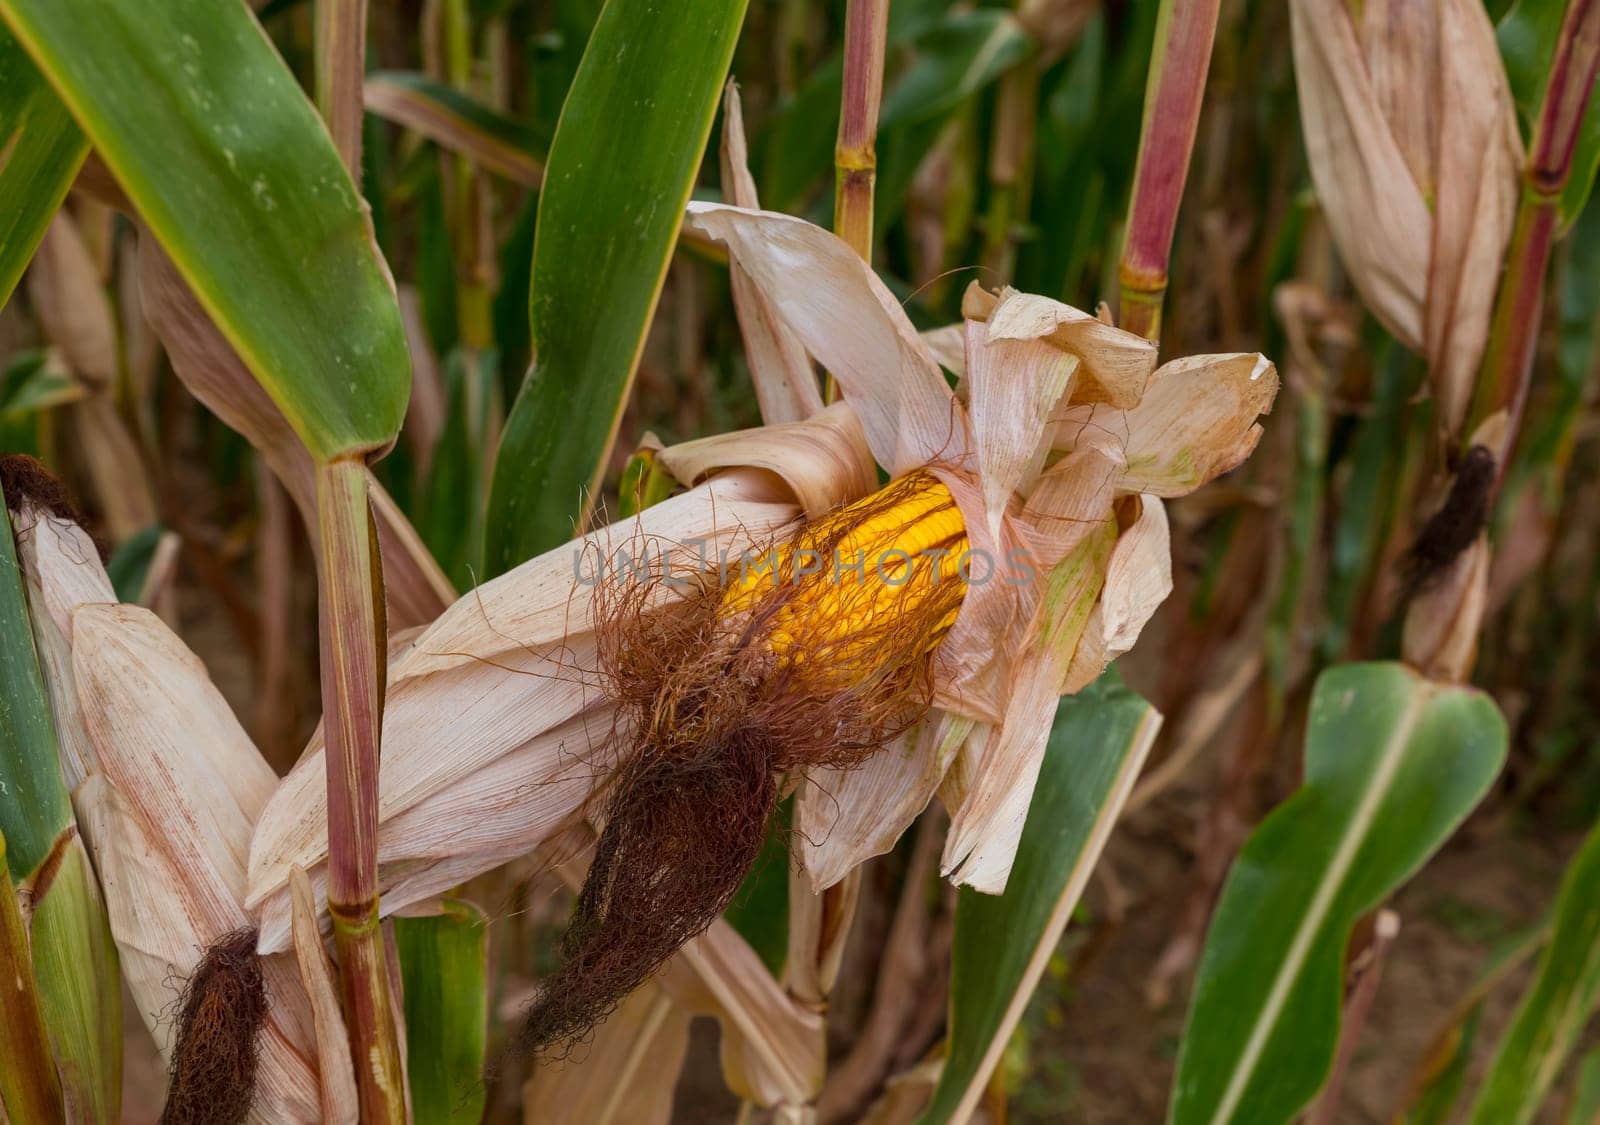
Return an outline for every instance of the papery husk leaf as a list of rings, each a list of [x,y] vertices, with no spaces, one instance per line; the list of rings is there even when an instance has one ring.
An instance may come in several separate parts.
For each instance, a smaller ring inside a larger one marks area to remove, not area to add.
[[[1438,161],[1433,176],[1433,231],[1424,320],[1424,348],[1445,432],[1456,434],[1465,421],[1487,339],[1502,266],[1515,220],[1524,157],[1514,104],[1490,19],[1479,0],[1444,0],[1426,6],[1439,22],[1439,132],[1435,140]]]
[[[28,591],[35,644],[56,721],[61,767],[69,791],[74,790],[93,772],[99,771],[98,757],[85,729],[72,671],[71,644],[71,613],[80,603],[115,602],[117,597],[101,564],[93,541],[79,525],[51,517],[30,505],[11,514],[17,531],[18,554]]]
[[[1375,102],[1415,183],[1425,198],[1432,198],[1439,187],[1434,179],[1435,153],[1442,117],[1439,101],[1441,28],[1435,14],[1444,5],[1435,0],[1371,0],[1359,8],[1359,40],[1363,50],[1362,58]]]
[[[1046,297],[1005,289],[994,295],[973,282],[964,293],[962,311],[966,319],[990,322],[990,337],[1019,340],[1045,339],[1079,359],[1081,379],[1069,401],[1108,404],[1123,410],[1139,402],[1157,362],[1156,346],[1136,334],[1120,330],[1081,310]]]
[[[165,1061],[171,1057],[176,1023],[170,1018],[183,984],[198,965],[208,947],[231,931],[216,924],[224,911],[187,893],[188,860],[179,860],[144,828],[125,795],[102,775],[90,778],[75,794],[83,828],[105,890],[113,933],[120,953],[124,979]],[[273,958],[263,965],[269,997],[269,1015],[257,1041],[260,1054],[253,1121],[268,1123],[321,1121],[321,1110],[316,1076],[307,1059],[311,1041],[299,978],[289,958]],[[234,904],[235,929],[247,923],[241,908]]]
[[[1027,571],[1017,564],[1034,557],[1032,542],[1024,542],[1018,521],[1003,520],[998,538],[991,534],[984,516],[983,498],[977,482],[967,473],[935,466],[931,471],[947,486],[963,514],[971,557],[992,563],[992,572],[979,581],[984,563],[975,562],[956,622],[935,652],[934,704],[945,710],[983,721],[998,722],[1004,708],[1008,672],[1014,648],[1004,641],[1020,634],[1031,595]]]
[[[246,922],[239,909],[252,824],[276,785],[276,776],[251,742],[199,661],[154,613],[132,605],[89,605],[78,608],[73,615],[73,668],[85,722],[105,776],[120,792],[144,825],[159,826],[193,897],[237,928]]]
[[[309,1000],[316,1050],[322,1120],[330,1125],[350,1125],[358,1119],[359,1102],[352,1064],[349,1037],[340,1006],[334,967],[323,945],[313,893],[303,871],[296,867],[290,878],[293,924],[293,949],[301,984]]]
[[[974,725],[968,738],[958,749],[946,769],[944,777],[938,789],[938,796],[945,809],[952,814],[964,804],[976,781],[979,766],[986,750],[988,741],[993,735],[996,728],[988,723],[979,722]]]
[[[787,931],[780,983],[791,998],[813,1010],[823,1009],[837,981],[859,900],[862,882],[859,871],[851,871],[826,894],[813,893],[806,879],[791,871],[787,883]]]
[[[1027,814],[1058,701],[1074,655],[1100,592],[1117,531],[1113,517],[1088,528],[1065,558],[1052,568],[1043,594],[1029,625],[1018,667],[1013,671],[1011,693],[999,731],[990,739],[962,805],[954,812],[941,869],[955,882],[989,894],[1003,893]]]
[[[683,484],[696,485],[715,470],[740,467],[763,468],[783,478],[808,516],[814,519],[872,492],[877,488],[877,470],[865,443],[864,435],[851,407],[843,402],[833,404],[803,422],[766,425],[760,428],[715,435],[665,448],[657,454],[657,460]]]
[[[461,598],[390,662],[384,720],[378,847],[384,911],[390,912],[451,885],[531,848],[572,822],[613,763],[611,715],[596,665],[592,613],[597,565],[627,548],[636,563],[643,548],[669,548],[671,574],[700,573],[702,548],[713,566],[721,551],[734,555],[789,528],[798,513],[784,487],[756,472],[722,473],[707,484],[524,564]],[[305,868],[320,896],[325,894],[326,802],[322,776],[323,745],[320,732],[265,807],[251,849],[249,906],[262,917],[261,949],[282,949],[289,938],[286,882],[291,865]]]
[[[1013,339],[1000,334],[999,327],[1011,319],[1008,307],[1017,304],[1024,296],[1013,291],[1003,298],[990,323],[966,321],[966,384],[975,458],[990,534],[996,538],[1014,491],[1036,478],[1049,450],[1051,411],[1066,393],[1079,362],[1074,356],[1042,338]]]
[[[1398,340],[1415,350],[1422,350],[1432,219],[1426,200],[1389,125],[1370,79],[1348,6],[1323,0],[1290,0],[1292,42],[1302,124],[1312,177],[1341,257],[1368,307]]]
[[[1063,687],[1064,694],[1076,693],[1095,681],[1116,658],[1133,649],[1143,628],[1173,589],[1169,524],[1160,498],[1148,494],[1138,498],[1139,512],[1133,523],[1120,534],[1109,560],[1104,588],[1087,625]]]
[[[1403,659],[1431,679],[1444,683],[1467,683],[1477,654],[1478,638],[1486,606],[1491,554],[1486,534],[1482,536],[1414,597],[1407,610],[1402,639]]]
[[[522,1088],[523,1121],[532,1124],[560,1121],[584,1122],[588,1125],[667,1125],[671,1121],[674,1095],[686,1054],[692,1014],[673,1000],[659,985],[649,984],[636,991],[591,1034],[580,1055],[555,1065],[537,1066]]]
[[[802,421],[824,408],[817,377],[802,341],[790,331],[770,301],[738,260],[729,260],[730,286],[762,419],[769,425]],[[756,186],[748,168],[748,155],[737,85],[730,79],[726,87],[720,162],[724,201],[749,210],[760,209]]]
[[[1109,443],[1119,450],[1124,463],[1117,480],[1118,493],[1147,493],[1164,497],[1182,496],[1241,464],[1253,452],[1262,431],[1255,418],[1271,409],[1279,385],[1275,366],[1257,353],[1187,357],[1165,364],[1153,374],[1142,401],[1124,413],[1079,404],[1057,412],[1055,447],[1072,451],[1087,441],[1102,447]]]
[[[813,770],[797,795],[797,839],[800,860],[812,892],[818,894],[837,883],[867,858],[889,852],[938,790],[947,769],[976,724],[969,718],[933,711],[913,730],[850,770],[828,769]]]
[[[965,322],[923,331],[920,335],[924,345],[942,367],[959,377],[964,375],[966,370],[966,333]]]
[[[797,1004],[776,982],[752,948],[726,923],[719,920],[703,935],[688,944],[662,974],[662,986],[692,1010],[717,1017],[722,1026],[721,1059],[725,1078],[731,1091],[765,1106],[783,1103],[806,1104],[820,1091],[827,1062],[820,1015]],[[677,967],[680,961],[690,975],[686,977]]]
[[[126,981],[166,1058],[174,1030],[169,1014],[179,988],[214,942],[252,923],[242,907],[248,849],[255,815],[275,786],[277,779],[251,743],[198,660],[156,615],[136,606],[87,603],[72,611],[71,622],[72,668],[87,733],[95,749],[96,772],[73,794],[101,879]],[[313,1021],[296,966],[286,957],[263,962],[269,997],[268,1022],[261,1035],[255,1118],[264,1121],[320,1121],[322,1112],[315,1067]]]
[[[61,352],[72,371],[100,391],[113,387],[118,371],[118,335],[114,317],[98,271],[69,213],[64,209],[56,214],[39,245],[27,279],[34,312],[46,336]]]
[[[850,246],[829,232],[791,216],[704,203],[690,203],[683,225],[728,247],[731,261],[742,267],[786,325],[837,380],[857,414],[876,460],[895,476],[935,461],[961,462],[970,446],[964,418],[935,360],[910,323],[898,301]]]
[[[721,1058],[725,1080],[733,1093],[763,1106],[808,1104],[820,1090],[827,1063],[822,1014],[796,1001],[767,970],[760,957],[729,923],[719,918],[705,933],[687,943],[662,969],[655,982],[688,1012],[714,1016],[722,1027]],[[557,866],[558,875],[574,890],[581,887],[588,862],[587,854]],[[561,843],[562,849],[591,849],[595,833],[580,824]]]

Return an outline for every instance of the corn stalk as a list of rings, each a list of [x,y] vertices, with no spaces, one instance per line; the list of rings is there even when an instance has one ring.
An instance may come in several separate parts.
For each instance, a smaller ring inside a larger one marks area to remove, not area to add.
[[[1600,0],[1572,0],[1566,9],[1540,111],[1534,127],[1507,263],[1497,298],[1481,372],[1464,436],[1470,442],[1479,425],[1502,409],[1508,413],[1507,443],[1514,443],[1526,402],[1541,320],[1546,274],[1560,219],[1560,197],[1571,175],[1579,131],[1600,65]],[[1498,452],[1498,471],[1503,477],[1510,448]]]
[[[834,230],[866,261],[871,261],[873,240],[873,206],[876,175],[876,140],[887,42],[888,0],[850,0],[847,8],[844,47],[844,81],[835,154],[836,172]]]
[[[1202,105],[1221,0],[1161,0],[1147,85],[1139,152],[1120,269],[1119,326],[1153,341],[1158,339],[1172,243]]]

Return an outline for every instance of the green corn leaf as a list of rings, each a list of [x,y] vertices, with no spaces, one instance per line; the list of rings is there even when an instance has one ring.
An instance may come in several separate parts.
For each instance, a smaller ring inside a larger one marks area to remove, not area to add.
[[[1001,8],[985,8],[974,11],[953,13],[918,41],[916,60],[884,95],[879,128],[884,131],[940,116],[991,84],[1032,50],[1032,40],[1013,15]]]
[[[122,984],[116,947],[95,876],[81,838],[75,834],[62,842],[60,859],[47,893],[36,901],[31,926],[35,978],[71,1121],[111,1124],[118,1121],[122,1086]]]
[[[59,766],[55,725],[38,661],[10,521],[0,533],[0,702],[0,833],[6,838],[8,867],[16,884],[28,884],[46,863],[58,841],[73,823],[73,813]]]
[[[62,202],[86,154],[87,141],[16,39],[0,24],[0,308],[5,305],[52,218]]]
[[[414,1117],[418,1125],[474,1125],[483,1117],[486,1092],[483,1075],[488,1014],[487,929],[484,913],[473,904],[448,899],[437,916],[394,919],[395,942],[401,964],[407,1032],[407,1055]]]
[[[571,537],[594,501],[687,203],[702,159],[747,0],[706,0],[689,6],[648,0],[608,0],[590,38],[553,141],[541,195],[533,261],[531,316],[534,365],[511,410],[497,459],[491,492],[485,560],[490,573],[498,573]]]
[[[1504,978],[1530,960],[1548,941],[1551,921],[1546,917],[1536,925],[1497,944],[1475,983],[1458,1000],[1449,1022],[1436,1034],[1409,1085],[1405,1103],[1393,1117],[1404,1125],[1446,1125],[1455,1115],[1455,1106],[1465,1086],[1486,998]]]
[[[31,348],[15,352],[0,373],[0,417],[16,418],[81,400],[89,394],[88,390],[62,363],[59,355],[51,349]]]
[[[399,429],[409,394],[409,363],[397,305],[385,266],[376,253],[367,212],[315,111],[245,5],[191,0],[132,6],[112,0],[0,0],[0,14],[46,76],[224,334],[318,461],[385,448]]]
[[[1488,697],[1471,689],[1429,682],[1399,663],[1339,665],[1322,674],[1313,690],[1306,743],[1305,784],[1257,827],[1233,866],[1212,919],[1179,1058],[1169,1120],[1175,1125],[1271,1125],[1292,1121],[1323,1085],[1334,1056],[1339,1034],[1345,949],[1356,921],[1394,891],[1444,842],[1487,791],[1505,759],[1506,724]]]
[[[891,5],[887,44],[891,55],[909,46],[915,58],[911,65],[887,81],[879,120],[879,219],[903,205],[902,190],[886,190],[886,181],[909,181],[910,168],[897,175],[897,164],[920,162],[945,119],[958,107],[991,84],[1032,49],[1032,41],[1012,14],[996,7],[942,14],[932,6]],[[755,139],[756,164],[761,170],[761,195],[766,206],[784,210],[796,209],[819,180],[831,177],[842,90],[842,58],[837,52],[817,67],[769,127]],[[905,160],[895,160],[896,153],[908,149]]]
[[[790,849],[793,801],[787,798],[773,817],[758,858],[723,916],[748,943],[775,977],[781,974],[787,952],[789,921],[790,867]]]
[[[1159,726],[1160,716],[1146,701],[1122,686],[1114,671],[1083,692],[1061,700],[1006,892],[994,897],[963,889],[958,902],[953,953],[948,1054],[937,1088],[920,1121],[925,1125],[966,1120],[994,1069],[1076,905]]]
[[[1512,1125],[1533,1120],[1600,1000],[1600,829],[1594,830],[1567,868],[1556,907],[1555,927],[1534,981],[1530,986],[1480,1088],[1471,1119],[1477,1125]]]
[[[1496,35],[1512,93],[1524,125],[1525,139],[1540,110],[1568,0],[1516,0],[1497,24]],[[1580,215],[1592,189],[1600,162],[1600,85],[1596,86],[1581,122],[1569,180],[1562,192],[1559,207],[1563,228],[1569,227]]]
[[[1600,1048],[1595,1048],[1585,1056],[1578,1069],[1578,1075],[1571,1107],[1567,1120],[1568,1125],[1591,1125],[1600,1118]]]
[[[451,579],[464,589],[472,584],[472,576],[482,570],[476,554],[483,541],[482,517],[486,487],[485,452],[492,418],[500,417],[498,360],[493,353],[477,356],[458,348],[445,360],[444,379],[447,393],[445,423],[437,440],[419,496],[417,528],[430,552]]]
[[[161,524],[152,524],[137,532],[115,548],[106,564],[106,570],[119,601],[133,603],[140,602],[157,549],[167,531]]]

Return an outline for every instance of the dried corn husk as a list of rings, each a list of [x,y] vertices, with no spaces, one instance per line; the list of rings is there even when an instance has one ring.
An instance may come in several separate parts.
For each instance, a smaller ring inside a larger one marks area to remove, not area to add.
[[[595,567],[625,549],[635,564],[646,549],[659,561],[663,549],[678,577],[702,569],[700,560],[764,544],[793,523],[799,512],[782,483],[767,474],[746,471],[727,475],[531,561],[466,595],[394,655],[388,673],[378,850],[383,910],[389,914],[538,846],[579,820],[586,804],[613,764],[612,715],[596,672],[593,611]],[[251,851],[248,905],[261,919],[263,952],[284,949],[290,939],[288,877],[296,865],[307,872],[320,904],[326,901],[327,830],[321,732],[263,810]]]
[[[833,235],[792,217],[709,204],[691,204],[685,226],[729,247],[730,258],[809,354],[834,374],[877,462],[895,476],[929,463],[957,498],[974,548],[1008,560],[1019,549],[1036,564],[1033,581],[1017,585],[971,583],[957,623],[939,649],[935,702],[964,723],[888,747],[852,775],[820,775],[800,793],[802,825],[832,827],[801,850],[813,886],[826,886],[870,854],[885,850],[937,788],[958,799],[944,867],[957,881],[995,892],[1005,885],[1058,695],[1089,680],[1132,642],[1171,584],[1166,525],[1157,497],[1182,495],[1244,460],[1260,437],[1256,417],[1269,408],[1278,386],[1275,369],[1257,354],[1195,357],[1156,368],[1153,345],[1070,306],[1030,294],[968,290],[959,356],[952,330],[919,336],[869,269]],[[965,404],[947,388],[940,365],[961,374]],[[941,785],[952,768],[959,780]]]
[[[35,598],[37,635],[60,720],[75,808],[100,879],[126,982],[164,1057],[170,1054],[174,1025],[170,1015],[179,990],[209,946],[252,923],[243,906],[248,848],[255,819],[277,782],[196,658],[157,616],[141,607],[117,604],[87,536],[71,524],[29,510],[21,516],[24,567]],[[317,1030],[296,958],[279,955],[263,962],[271,1009],[262,1036],[255,1119],[265,1122],[354,1121],[354,1100],[343,1095],[348,1076],[319,1080]],[[328,977],[309,974],[324,1022],[338,1011]],[[344,1040],[343,1024],[324,1033]]]
[[[1359,27],[1351,5],[1321,0],[1292,0],[1291,13],[1297,87],[1312,177],[1340,254],[1366,304],[1400,341],[1427,357],[1444,429],[1454,435],[1464,422],[1485,342],[1500,269],[1514,219],[1523,155],[1513,104],[1488,14],[1479,0],[1373,0],[1360,7]]]

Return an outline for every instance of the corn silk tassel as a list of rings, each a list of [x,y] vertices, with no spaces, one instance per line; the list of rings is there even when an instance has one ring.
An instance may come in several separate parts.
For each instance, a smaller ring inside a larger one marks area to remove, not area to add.
[[[541,988],[522,1031],[522,1046],[537,1052],[571,1044],[619,1004],[686,942],[705,931],[729,903],[762,848],[784,774],[815,767],[851,768],[919,720],[932,702],[936,648],[955,622],[967,588],[962,573],[968,544],[963,518],[948,488],[930,472],[917,470],[863,499],[807,524],[795,538],[705,578],[686,600],[663,609],[647,581],[610,584],[597,604],[600,667],[618,709],[618,737],[629,745],[602,804],[604,826],[563,943],[564,964]]]

